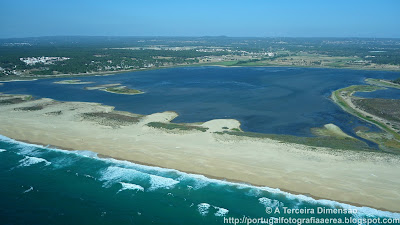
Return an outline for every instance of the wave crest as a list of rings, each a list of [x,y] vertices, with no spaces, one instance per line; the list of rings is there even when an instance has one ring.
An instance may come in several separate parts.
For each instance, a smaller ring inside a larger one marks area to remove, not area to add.
[[[141,186],[136,184],[128,183],[121,182],[119,183],[123,186],[122,187],[117,193],[118,193],[125,190],[133,190],[140,191],[144,192],[144,188]]]
[[[35,157],[25,156],[25,158],[19,161],[20,163],[19,167],[24,167],[29,166],[40,163],[45,163],[45,166],[47,166],[51,164],[52,163],[46,160],[47,159],[39,158]]]

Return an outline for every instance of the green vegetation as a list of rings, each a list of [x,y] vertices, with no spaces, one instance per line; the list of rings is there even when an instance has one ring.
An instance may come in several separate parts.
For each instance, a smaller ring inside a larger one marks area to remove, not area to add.
[[[83,88],[86,90],[97,90],[104,89],[110,87],[114,87],[122,85],[120,83],[116,83],[114,84],[108,84],[93,86]]]
[[[0,105],[5,105],[16,104],[21,103],[27,101],[21,98],[9,98],[7,99],[0,99]]]
[[[117,83],[115,84],[107,84],[95,86],[87,87],[83,88],[86,90],[99,90],[117,94],[133,95],[137,94],[141,94],[145,93],[139,90],[129,88],[125,86],[121,86],[121,84]]]
[[[124,86],[120,86],[118,87],[111,87],[102,89],[98,89],[101,90],[113,93],[119,94],[132,95],[138,94],[142,94],[145,93],[139,90],[133,89],[128,88]]]
[[[62,114],[62,112],[60,109],[59,111],[55,111],[46,113],[44,114],[51,116],[57,116]]]
[[[400,147],[400,142],[394,138],[393,137],[393,136],[384,131],[380,132],[373,132],[359,131],[358,130],[357,135],[367,140],[369,140],[378,144],[380,148],[386,152],[388,152],[398,154],[400,153],[399,151]]]
[[[24,107],[16,108],[13,110],[20,111],[36,111],[41,110],[45,107],[42,105],[33,105],[35,106]]]
[[[339,105],[346,111],[358,117],[376,125],[389,132],[392,133],[393,131],[384,124],[378,121],[373,120],[370,116],[366,116],[355,110],[345,102],[341,96],[342,95],[349,97],[355,92],[369,92],[382,89],[382,87],[363,85],[354,85],[349,87],[341,89],[338,90],[333,92],[332,96],[335,102]]]
[[[57,81],[53,83],[60,84],[89,84],[94,82],[83,82],[80,80],[64,80],[60,81]]]
[[[384,123],[375,119],[373,116],[365,115],[348,104],[344,99],[348,99],[353,98],[353,104],[362,110],[383,119],[396,122],[398,119],[399,105],[400,107],[399,99],[395,103],[390,100],[384,99],[365,99],[352,97],[353,94],[358,91],[373,91],[385,88],[383,87],[374,86],[368,85],[356,85],[334,91],[332,94],[332,99],[346,111],[366,121],[376,125],[386,132],[378,133],[359,131],[356,133],[361,137],[374,142],[378,144],[382,150],[398,153],[400,148],[400,136],[398,128],[399,127],[393,126],[392,122],[388,122]]]
[[[400,78],[398,78],[392,81],[392,82],[400,85]]]
[[[260,133],[249,132],[229,131],[222,132],[216,132],[220,134],[225,134],[244,137],[257,138],[263,139],[264,138],[271,139],[279,141],[286,143],[292,143],[305,145],[315,147],[328,147],[334,149],[342,149],[357,150],[372,151],[372,149],[365,143],[357,139],[353,138],[341,138],[329,136],[311,137],[301,137],[289,135],[266,134]]]
[[[397,83],[396,84],[396,80],[392,81],[387,80],[377,79],[376,79],[369,78],[365,80],[368,84],[373,85],[381,86],[384,87],[395,88],[400,89],[400,83]],[[398,81],[400,82],[400,80]]]
[[[308,67],[322,67],[387,70],[400,70],[400,40],[396,39],[337,38],[250,38],[206,37],[191,38],[177,37],[154,37],[150,38],[138,37],[45,37],[41,38],[0,39],[0,79],[4,80],[13,79],[25,79],[37,77],[66,76],[92,74],[107,74],[128,71],[180,66],[201,65],[246,66],[285,66]],[[42,56],[63,58],[63,60],[54,60],[50,62],[42,62],[26,64],[19,58],[37,58]],[[22,42],[27,44],[18,45]]]
[[[143,117],[142,115],[132,114],[127,114],[120,112],[114,111],[112,112],[99,112],[85,113],[81,114],[82,118],[85,120],[96,122],[102,125],[117,128],[121,126],[125,126],[137,123]]]
[[[300,52],[291,52],[283,54],[279,54],[273,57],[254,59],[235,61],[215,63],[218,65],[227,66],[273,66],[302,67],[306,67],[337,68],[358,69],[375,70],[400,70],[400,65],[396,64],[395,65],[389,64],[380,64],[372,63],[368,60],[364,60],[364,59],[357,56],[342,56],[328,55],[317,53],[312,53],[312,54]]]
[[[385,89],[386,88],[376,86],[366,85],[353,85],[346,88],[340,89],[339,91],[348,93],[349,95],[350,93],[352,94],[356,92],[373,92],[373,91]]]
[[[234,128],[228,131],[229,127],[222,127],[227,131],[219,132],[214,132],[217,134],[225,134],[243,137],[258,138],[262,139],[264,138],[271,139],[287,143],[292,143],[299,144],[316,147],[327,147],[335,149],[341,149],[362,150],[371,151],[373,150],[365,143],[344,133],[339,128],[332,124],[328,124],[330,125],[319,129],[324,131],[325,133],[321,134],[320,132],[316,137],[301,137],[289,135],[266,134],[260,133],[248,132],[244,132],[237,128]],[[173,130],[192,131],[199,131],[206,132],[208,128],[197,126],[185,124],[171,123],[155,122],[151,122],[145,125],[159,129]]]
[[[183,124],[171,123],[153,122],[151,122],[147,124],[147,126],[160,129],[175,130],[191,131],[195,130],[204,132],[208,130],[208,128],[197,126]]]
[[[200,64],[198,65],[203,65],[207,66],[207,65],[211,66],[209,65],[213,66],[211,65],[227,66],[233,66],[237,65],[238,61],[225,61],[221,62],[211,63],[206,63]]]
[[[19,95],[13,96],[15,95],[6,95],[4,94],[0,96],[0,105],[5,105],[16,104],[33,100],[33,97],[31,95],[27,95],[23,96]]]
[[[388,99],[364,98],[360,98],[358,99],[354,99],[353,102],[356,106],[360,107],[362,110],[374,115],[379,115],[379,117],[383,118],[390,121],[400,122],[400,100],[398,99]]]
[[[350,136],[343,132],[340,128],[333,124],[327,124],[322,127],[311,128],[311,132],[317,136],[332,137],[339,139],[354,139],[354,137]]]

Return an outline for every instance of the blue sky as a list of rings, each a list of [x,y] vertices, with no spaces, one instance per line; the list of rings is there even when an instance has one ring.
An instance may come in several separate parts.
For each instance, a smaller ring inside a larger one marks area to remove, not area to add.
[[[400,38],[400,0],[266,0],[203,0],[199,1],[157,0],[54,0],[0,0],[0,38],[65,35],[116,36],[212,36],[221,35],[243,37],[257,36],[262,37],[392,37]]]

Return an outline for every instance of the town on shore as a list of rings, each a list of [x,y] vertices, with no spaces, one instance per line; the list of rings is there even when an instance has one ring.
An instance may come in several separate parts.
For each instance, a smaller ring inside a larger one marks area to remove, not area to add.
[[[23,79],[30,79],[35,78],[119,73],[129,71],[181,66],[217,65],[222,66],[270,66],[336,68],[400,71],[400,39],[336,38],[249,38],[219,37],[181,37],[177,38],[165,37],[78,37],[18,38],[0,39],[0,80]]]

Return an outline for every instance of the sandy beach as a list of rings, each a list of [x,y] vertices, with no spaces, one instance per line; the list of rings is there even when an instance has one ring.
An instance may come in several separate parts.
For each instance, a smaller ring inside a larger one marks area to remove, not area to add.
[[[186,130],[170,130],[148,126],[150,122],[168,123],[179,115],[174,112],[162,112],[144,116],[123,112],[114,112],[112,106],[107,106],[96,103],[70,102],[58,102],[51,99],[41,99],[30,101],[13,101],[9,104],[0,104],[0,134],[18,140],[45,145],[58,146],[63,149],[88,150],[99,153],[103,156],[127,160],[139,163],[158,166],[213,177],[281,189],[293,193],[300,193],[320,198],[392,211],[400,212],[400,156],[390,154],[311,147],[297,144],[283,143],[276,140],[234,136],[226,134],[216,133],[228,129],[240,128],[240,122],[232,119],[219,119],[189,125],[208,129],[204,131],[194,129]],[[0,100],[9,100],[23,97],[19,96],[0,95]],[[114,118],[103,116],[108,113],[113,113]]]

